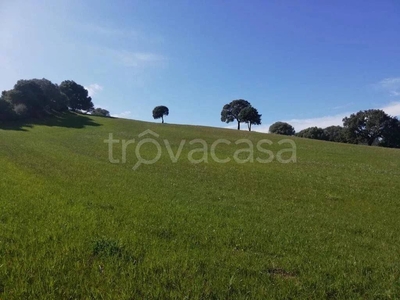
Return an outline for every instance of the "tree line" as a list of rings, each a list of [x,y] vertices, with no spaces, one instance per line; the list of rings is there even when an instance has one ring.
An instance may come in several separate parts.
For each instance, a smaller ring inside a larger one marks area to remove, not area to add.
[[[19,80],[11,90],[3,91],[0,98],[0,121],[6,121],[41,118],[47,116],[57,113],[68,111],[83,111],[88,112],[94,115],[107,116],[111,116],[107,110],[100,108],[95,108],[91,98],[88,94],[88,91],[81,85],[71,80],[64,80],[60,85],[52,83],[50,80],[44,79]]]
[[[357,112],[343,119],[343,126],[330,126],[326,128],[313,127],[307,128],[296,133],[293,126],[285,122],[276,122],[269,127],[269,132],[272,133],[314,139],[337,142],[359,144],[376,145],[395,148],[400,148],[400,121],[395,117],[390,116],[382,110],[376,109],[371,109]],[[246,123],[250,132],[251,130],[251,125],[261,125],[261,115],[247,100],[239,99],[224,105],[221,114],[221,121],[228,123],[236,121],[238,130],[240,130],[240,123]]]
[[[370,109],[351,114],[350,116],[343,118],[343,126],[330,126],[325,128],[315,127],[310,127],[295,133],[293,126],[284,122],[276,122],[269,127],[269,132],[278,134],[289,135],[294,135],[299,137],[336,142],[356,144],[374,145],[393,148],[400,148],[400,120],[387,114],[383,110],[375,109]]]
[[[53,83],[45,78],[41,79],[19,80],[12,89],[1,93],[0,100],[0,122],[24,119],[39,118],[65,111],[83,111],[94,115],[110,117],[110,113],[106,110],[101,108],[95,108],[88,91],[81,85],[71,80],[65,80],[59,85]],[[400,148],[400,121],[395,117],[390,116],[380,109],[371,109],[357,112],[343,119],[343,126],[330,126],[326,128],[312,127],[304,129],[297,133],[290,124],[283,122],[276,122],[270,126],[269,132],[273,133],[328,141],[359,144],[376,145],[395,148]],[[261,125],[261,115],[247,100],[237,99],[223,106],[221,113],[221,121],[226,123],[237,122],[237,129],[240,130],[241,123],[246,123],[250,132],[253,125]],[[161,118],[164,124],[164,116],[169,116],[169,109],[165,106],[156,106],[153,111],[154,120]]]

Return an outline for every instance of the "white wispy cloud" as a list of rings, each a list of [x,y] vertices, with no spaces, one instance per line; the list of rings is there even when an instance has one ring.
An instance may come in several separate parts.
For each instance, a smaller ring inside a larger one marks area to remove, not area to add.
[[[150,51],[132,51],[124,49],[117,49],[108,47],[96,46],[88,46],[87,49],[88,52],[96,53],[97,57],[102,59],[106,58],[114,64],[125,67],[140,69],[151,67],[162,67],[166,66],[168,59],[163,55]]]
[[[90,97],[92,97],[99,92],[103,90],[103,87],[100,85],[96,83],[92,83],[94,84],[91,84],[88,86],[83,87],[88,91]]]
[[[131,29],[126,29],[116,28],[108,26],[98,25],[100,24],[82,23],[74,23],[75,27],[76,27],[80,30],[84,30],[90,33],[91,33],[104,36],[115,37],[139,37],[139,33],[135,30]]]
[[[393,102],[381,108],[384,111],[388,114],[392,116],[400,116],[400,102]]]
[[[347,108],[353,105],[354,103],[355,102],[351,102],[343,105],[336,106],[331,109],[336,110]]]
[[[350,113],[335,114],[337,115],[318,117],[314,118],[298,119],[283,120],[283,122],[287,122],[293,126],[297,132],[306,128],[315,126],[324,128],[329,126],[336,125],[343,125],[342,119],[345,117],[350,115]],[[267,124],[269,125],[259,126],[255,128],[254,127],[254,131],[263,132],[268,132],[271,124]]]
[[[286,122],[292,125],[296,130],[297,131],[310,127],[314,127],[314,126],[323,128],[334,125],[343,125],[343,118],[350,115],[352,113],[342,113],[330,116],[326,116],[314,118],[304,119],[293,119],[285,121]]]
[[[126,118],[126,119],[130,118],[131,114],[132,114],[131,111],[126,111],[116,114],[112,114],[113,117],[122,118]]]
[[[86,32],[88,41],[87,47],[90,52],[98,54],[98,57],[106,57],[110,59],[115,63],[121,66],[134,68],[155,67],[165,66],[167,59],[164,55],[157,53],[157,44],[162,43],[163,38],[154,36],[140,32],[130,28],[117,28],[110,26],[104,26],[103,24],[83,23],[72,23],[73,26],[78,29]],[[126,48],[114,47],[119,44],[122,38],[126,41],[130,41],[130,45]],[[141,49],[136,48],[140,44]],[[101,40],[101,44],[99,44],[99,37]],[[149,49],[144,51],[142,49]]]
[[[382,80],[376,84],[375,85],[376,88],[390,93],[390,95],[395,96],[400,96],[400,77],[394,77],[392,78],[387,78]]]
[[[99,23],[90,23],[71,21],[69,24],[73,29],[82,33],[82,31],[86,33],[90,36],[94,36],[109,39],[118,38],[118,39],[122,38],[127,39],[131,41],[140,41],[141,44],[159,44],[165,42],[164,37],[161,36],[143,32],[139,30],[132,28],[128,28],[116,27],[109,24]]]
[[[121,51],[115,51],[114,53],[118,59],[124,66],[129,67],[153,66],[158,66],[162,65],[166,62],[166,58],[162,55],[157,54],[149,52],[134,52],[123,50]]]

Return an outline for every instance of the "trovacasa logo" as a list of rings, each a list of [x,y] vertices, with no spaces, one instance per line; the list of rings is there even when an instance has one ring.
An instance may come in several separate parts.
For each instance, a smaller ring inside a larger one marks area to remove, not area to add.
[[[142,165],[150,165],[155,164],[162,158],[163,150],[167,152],[172,163],[178,163],[179,160],[185,159],[194,164],[207,163],[211,160],[217,163],[225,164],[233,161],[239,164],[254,163],[266,164],[275,161],[285,164],[297,162],[297,148],[295,142],[290,139],[282,139],[276,143],[282,148],[275,153],[267,147],[273,145],[272,141],[268,139],[261,139],[254,143],[254,141],[247,139],[240,139],[235,141],[231,141],[226,139],[218,139],[210,144],[203,139],[193,139],[189,141],[183,139],[180,141],[178,149],[174,152],[168,139],[162,139],[159,134],[151,130],[146,130],[138,135],[138,139],[123,140],[115,139],[113,133],[109,133],[108,139],[104,140],[104,143],[108,144],[108,158],[111,164],[123,164],[127,163],[127,156],[128,148],[135,147],[134,153],[137,160],[132,169],[136,170]],[[224,145],[236,145],[236,149],[232,157],[224,157],[218,153],[218,149]],[[142,148],[145,144],[152,145],[156,150],[155,155],[151,159],[143,157]],[[121,144],[121,154],[120,158],[115,158],[114,144]],[[186,156],[182,158],[182,150],[187,144],[193,147]],[[193,154],[202,154],[201,158],[195,158]]]

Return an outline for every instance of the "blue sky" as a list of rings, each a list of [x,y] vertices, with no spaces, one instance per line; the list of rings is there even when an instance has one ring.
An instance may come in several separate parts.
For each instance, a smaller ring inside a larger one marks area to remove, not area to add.
[[[241,98],[249,101],[261,112],[263,124],[253,128],[258,131],[267,131],[270,124],[276,121],[288,121],[298,130],[311,126],[326,126],[340,124],[343,117],[360,109],[381,108],[391,115],[400,115],[400,2],[396,0],[348,0],[324,1],[317,0],[283,1],[206,0],[202,1],[176,0],[79,1],[75,0],[56,1],[0,0],[0,90],[11,89],[18,79],[45,78],[57,83],[70,78],[88,88],[96,107],[106,108],[115,116],[149,121],[153,121],[151,112],[156,105],[167,105],[170,110],[169,123],[192,124],[226,127],[232,125],[220,122],[221,107],[232,100]]]

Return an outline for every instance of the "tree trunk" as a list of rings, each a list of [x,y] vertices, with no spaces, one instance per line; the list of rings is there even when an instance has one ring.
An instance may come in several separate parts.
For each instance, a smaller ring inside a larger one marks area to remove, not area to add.
[[[251,131],[251,123],[249,121],[248,126],[248,130]]]
[[[238,128],[236,129],[240,130],[240,122],[238,120]]]
[[[164,119],[162,115],[162,123],[164,123]]]

